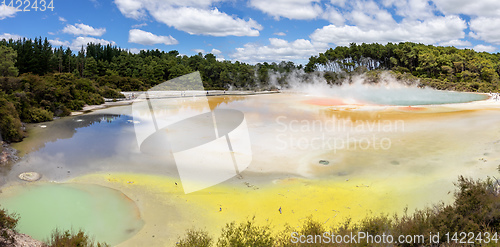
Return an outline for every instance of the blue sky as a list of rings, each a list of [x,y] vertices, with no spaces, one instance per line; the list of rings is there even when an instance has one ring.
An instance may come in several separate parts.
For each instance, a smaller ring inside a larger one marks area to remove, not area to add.
[[[86,0],[52,0],[54,8],[41,11],[27,6],[28,1],[0,0],[0,34],[0,38],[47,37],[54,46],[62,45],[77,50],[88,42],[112,44],[135,53],[142,49],[178,50],[182,54],[212,53],[221,59],[251,63],[280,61],[284,60],[305,63],[309,57],[332,47],[352,43],[380,43],[408,41],[419,43],[470,48],[478,51],[499,52],[500,43],[500,0],[437,0],[433,1],[417,0],[351,0],[246,0],[120,0],[108,1]],[[20,9],[29,9],[32,11],[15,11],[20,4]],[[43,5],[43,0],[36,0],[39,8]],[[46,7],[51,0],[45,0]],[[29,0],[32,6],[35,0]]]

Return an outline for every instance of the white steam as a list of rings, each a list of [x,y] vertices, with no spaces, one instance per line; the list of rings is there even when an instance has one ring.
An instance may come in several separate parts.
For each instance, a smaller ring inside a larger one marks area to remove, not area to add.
[[[435,90],[430,88],[418,88],[418,81],[413,82],[398,80],[394,76],[387,72],[382,72],[379,76],[376,83],[370,83],[367,75],[365,74],[349,77],[343,81],[341,85],[330,85],[324,77],[324,73],[306,73],[302,70],[296,70],[286,75],[283,75],[278,73],[270,74],[270,85],[280,89],[285,92],[296,93],[301,93],[312,96],[334,98],[341,99],[345,102],[351,104],[369,104],[392,105],[423,105],[432,104],[459,103],[485,99],[484,95]]]

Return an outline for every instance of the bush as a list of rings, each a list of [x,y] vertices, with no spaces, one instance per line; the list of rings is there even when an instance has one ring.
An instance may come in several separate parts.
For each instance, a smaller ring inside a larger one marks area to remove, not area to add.
[[[200,247],[208,247],[212,246],[212,239],[208,234],[208,232],[200,230],[196,230],[190,229],[192,230],[187,230],[186,235],[184,238],[179,240],[177,244],[177,246],[182,247],[189,247],[193,246]]]
[[[76,233],[71,232],[67,230],[67,231],[62,232],[57,229],[55,229],[51,235],[51,237],[46,244],[50,247],[99,247],[110,246],[105,243],[99,243],[101,242],[94,243],[94,240],[92,239],[81,230]]]
[[[272,236],[270,226],[256,226],[254,219],[246,221],[237,225],[235,222],[228,223],[222,230],[221,236],[219,238],[217,244],[218,247],[230,247],[257,246],[262,247],[269,246],[273,246],[275,238]]]
[[[41,108],[36,107],[28,109],[28,113],[29,117],[26,119],[25,120],[26,122],[30,122],[34,123],[50,121],[53,119],[54,115],[53,113]]]
[[[101,94],[104,98],[125,98],[125,96],[117,90],[110,88],[106,86],[102,89]]]
[[[0,209],[0,246],[12,246],[13,243],[14,245],[15,240],[13,235],[15,232],[14,230],[18,222],[19,218],[16,214],[9,214],[6,210],[2,209]]]
[[[67,104],[66,104],[69,109],[74,110],[81,110],[85,104],[85,102],[81,100],[73,100],[71,101]]]
[[[17,141],[21,141],[23,137],[22,124],[19,117],[18,113],[16,109],[12,103],[7,101],[4,97],[4,93],[0,92],[0,131],[2,139],[8,142]]]

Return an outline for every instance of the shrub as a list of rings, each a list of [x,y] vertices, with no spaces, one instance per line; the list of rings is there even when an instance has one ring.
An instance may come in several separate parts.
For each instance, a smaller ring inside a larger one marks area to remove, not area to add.
[[[99,247],[110,246],[105,243],[99,243],[101,242],[94,243],[94,240],[87,235],[81,230],[76,233],[68,231],[69,230],[62,232],[56,228],[51,235],[51,238],[45,243],[50,247]]]
[[[18,222],[19,218],[16,214],[9,214],[6,210],[2,209],[0,209],[0,246],[11,246],[13,245],[15,241],[13,236],[14,230]]]
[[[22,124],[19,117],[18,113],[16,109],[12,103],[7,101],[4,97],[4,93],[0,92],[0,131],[2,139],[9,142],[14,141],[18,141],[22,140],[23,136],[23,131],[21,130]]]
[[[269,226],[257,226],[254,221],[254,217],[252,220],[247,220],[246,222],[238,224],[234,222],[227,224],[222,230],[222,232],[218,240],[217,245],[219,247],[231,247],[256,246],[262,247],[269,246],[273,246],[274,241],[275,239],[272,235],[271,230]]]
[[[50,121],[53,119],[53,113],[41,108],[35,107],[28,109],[28,118],[24,121],[34,123]]]
[[[124,98],[126,97],[117,90],[110,88],[106,86],[102,89],[101,94],[102,96],[106,98]]]
[[[207,231],[190,229],[191,230],[187,230],[186,235],[184,238],[179,240],[177,244],[177,246],[182,247],[189,247],[193,246],[202,247],[208,247],[212,246],[212,240]]]

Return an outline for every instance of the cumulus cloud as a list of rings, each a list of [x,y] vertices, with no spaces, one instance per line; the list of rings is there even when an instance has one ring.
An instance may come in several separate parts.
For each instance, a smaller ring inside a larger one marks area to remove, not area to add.
[[[203,49],[192,49],[193,52],[200,53],[204,54],[205,52],[205,50]]]
[[[213,50],[209,53],[216,55],[216,56],[221,54],[223,53],[219,50],[214,48],[215,49],[211,49]]]
[[[266,62],[274,61],[276,62],[289,60],[290,61],[304,60],[305,59],[320,52],[324,52],[328,47],[325,43],[314,43],[308,40],[302,39],[298,39],[292,42],[276,38],[269,38],[269,45],[261,45],[250,43],[245,44],[244,47],[236,48],[236,52],[230,55],[235,60],[251,63]]]
[[[100,39],[92,37],[78,37],[76,38],[70,42],[69,41],[61,40],[58,38],[49,40],[50,43],[55,47],[63,46],[64,47],[69,47],[71,50],[75,51],[79,51],[82,47],[82,45],[85,50],[88,43],[91,43],[105,45],[111,44],[112,45],[116,45],[115,41],[110,41],[102,39]]]
[[[179,30],[184,31],[190,34],[217,36],[258,36],[262,26],[252,19],[246,20],[229,15],[212,6],[218,0],[196,0],[174,1],[152,0],[115,0],[115,3],[122,14],[129,18],[138,19],[145,18],[148,13],[156,20]]]
[[[71,35],[80,36],[101,36],[106,32],[106,28],[97,28],[97,29],[85,24],[81,23],[76,23],[78,24],[72,25],[68,24],[62,31],[64,33],[73,34]]]
[[[474,38],[477,39],[496,44],[500,44],[500,34],[498,31],[500,28],[500,18],[481,17],[470,20],[470,30],[472,31],[469,35]]]
[[[58,39],[51,40],[53,39],[49,40],[48,40],[50,44],[54,47],[59,47],[61,46],[68,47],[70,46],[70,42],[66,41],[62,41],[57,38]]]
[[[341,26],[329,25],[314,31],[310,36],[312,41],[338,45],[347,45],[352,42],[359,43],[371,43],[375,42],[384,44],[388,42],[397,42],[410,41],[431,44],[464,38],[465,35],[464,30],[467,26],[465,21],[456,16],[447,16],[445,17],[437,17],[425,21],[411,20],[404,20],[400,23],[393,24],[392,27],[378,27],[362,28],[358,26],[353,26],[349,25]]]
[[[67,20],[65,18],[61,17],[57,18],[59,19],[59,21],[63,22],[67,22]]]
[[[230,16],[225,13],[221,12],[216,8],[208,10],[190,7],[182,7],[180,8],[167,10],[165,9],[158,9],[150,11],[151,15],[157,20],[162,22],[179,30],[184,31],[190,34],[198,34],[214,36],[259,36],[259,31],[263,29],[263,27],[251,18],[248,21]]]
[[[379,5],[373,1],[352,1],[350,3],[352,8],[349,13],[345,14],[346,18],[353,25],[357,26],[361,28],[369,28],[388,29],[393,27],[396,23],[396,22],[390,13],[386,9],[379,7]]]
[[[150,45],[159,44],[172,45],[179,44],[177,40],[171,36],[159,36],[154,34],[150,32],[148,32],[138,29],[131,29],[129,32],[129,37],[128,42],[133,43],[135,43],[145,45]]]
[[[475,45],[473,49],[478,52],[487,52],[491,53],[496,51],[498,50],[497,48],[493,46],[483,45],[479,44],[481,45]]]
[[[472,1],[468,0],[434,0],[433,2],[436,6],[438,10],[445,14],[463,14],[475,16],[487,16],[491,17],[496,16],[500,16],[500,1],[494,0],[476,0]]]
[[[17,13],[16,8],[7,6],[8,5],[0,5],[0,20],[2,20],[8,18],[14,17],[16,14]]]
[[[105,45],[111,44],[112,45],[116,45],[116,43],[114,41],[110,41],[102,39],[98,39],[93,37],[77,37],[77,38],[73,40],[70,47],[74,50],[78,50],[81,49],[82,45],[85,48],[89,42],[90,43]]]
[[[22,38],[23,37],[15,34],[6,33],[2,33],[4,34],[0,34],[0,40],[4,40],[2,39],[8,40],[10,39],[17,40]]]
[[[275,33],[274,34],[274,35],[281,36],[286,36],[286,33],[282,32],[277,32]]]
[[[273,17],[278,20],[282,17],[290,19],[305,20],[314,19],[320,16],[323,12],[321,4],[321,0],[271,0],[273,1],[265,0],[250,0],[249,5]]]
[[[446,46],[463,47],[468,47],[472,46],[471,42],[470,42],[466,40],[449,40],[451,41],[447,41],[439,43],[440,46]]]
[[[332,24],[339,26],[344,25],[344,24],[346,20],[344,16],[341,12],[341,10],[333,6],[329,5],[328,4],[325,11],[323,14],[322,18],[327,20]]]
[[[429,3],[431,2],[427,0],[385,0],[381,3],[387,8],[394,7],[397,15],[407,18],[424,20],[425,19],[434,17],[435,15],[433,12],[435,11],[435,7]]]
[[[223,53],[221,52],[223,51],[221,51],[217,49],[213,48],[210,52],[207,53],[204,49],[194,49],[190,50],[192,51],[198,54],[198,53],[205,54],[211,53],[212,54],[217,56]]]
[[[147,7],[147,2],[143,3],[143,1],[139,0],[114,0],[115,3],[122,14],[129,18],[138,19],[140,19],[146,16],[146,12],[144,8],[146,5]]]
[[[141,50],[145,50],[144,49],[132,48],[131,47],[128,51],[133,54],[137,54],[140,53]]]

